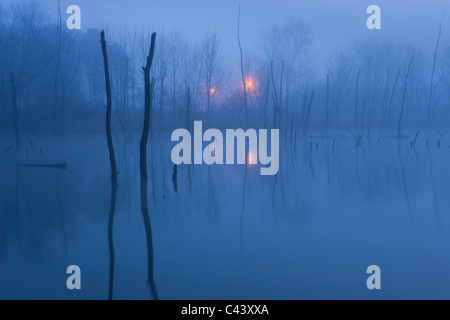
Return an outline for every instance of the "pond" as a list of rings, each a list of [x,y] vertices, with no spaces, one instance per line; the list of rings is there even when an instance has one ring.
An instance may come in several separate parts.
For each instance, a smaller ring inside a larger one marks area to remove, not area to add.
[[[155,136],[148,146],[148,201],[152,236],[148,239],[140,207],[139,136],[115,137],[114,142],[118,171],[117,201],[112,230],[108,227],[111,183],[106,137],[102,135],[75,135],[56,138],[48,136],[24,137],[19,151],[14,148],[0,152],[0,299],[107,299],[110,288],[114,299],[416,299],[450,298],[450,218],[450,178],[450,142],[432,131],[420,133],[414,143],[415,130],[409,138],[399,139],[376,133],[357,141],[347,132],[336,132],[326,139],[321,136],[295,139],[280,136],[280,165],[278,174],[271,176],[260,175],[259,165],[178,165],[177,170],[177,193],[174,189],[170,134],[165,132]],[[81,290],[68,290],[66,286],[68,265],[78,265],[81,270]],[[366,268],[377,264],[381,269],[381,290],[368,290]],[[16,164],[44,164],[66,162],[68,168],[29,167]],[[114,282],[110,283],[111,252],[108,241],[109,234],[114,242]],[[15,141],[11,135],[0,137],[0,149],[4,150]],[[149,246],[153,253],[152,266],[148,262]],[[149,270],[153,277],[149,284]]]

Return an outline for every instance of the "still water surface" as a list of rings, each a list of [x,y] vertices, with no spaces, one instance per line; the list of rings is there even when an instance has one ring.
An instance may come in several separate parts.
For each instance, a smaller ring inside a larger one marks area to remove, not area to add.
[[[374,135],[356,145],[354,137],[338,132],[336,138],[280,139],[280,172],[275,176],[261,176],[258,166],[218,165],[178,166],[178,193],[173,189],[170,135],[157,137],[148,147],[149,190],[148,197],[154,255],[154,283],[159,299],[255,299],[370,298],[450,298],[450,178],[450,139],[441,139],[433,132],[419,135],[414,149],[410,143],[413,138],[400,140]],[[110,260],[108,241],[108,222],[110,194],[110,170],[105,136],[81,136],[23,138],[18,163],[44,163],[67,162],[67,170],[16,166],[16,150],[0,153],[0,298],[108,299]],[[112,233],[115,253],[113,299],[152,299],[147,273],[147,241],[140,209],[138,135],[126,140],[115,138],[119,185]],[[66,267],[71,264],[80,265],[82,290],[69,291],[66,287]],[[373,263],[381,267],[381,290],[371,291],[366,288],[366,268]],[[2,150],[14,142],[12,137],[1,137],[0,144]]]

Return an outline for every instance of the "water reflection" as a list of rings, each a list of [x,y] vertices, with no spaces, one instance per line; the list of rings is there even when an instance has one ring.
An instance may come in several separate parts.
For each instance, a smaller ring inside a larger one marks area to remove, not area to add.
[[[144,277],[154,298],[244,298],[253,295],[263,298],[338,297],[365,297],[356,285],[345,292],[331,291],[326,281],[320,281],[332,264],[336,264],[336,287],[350,284],[353,274],[339,279],[340,271],[374,259],[383,261],[395,276],[391,288],[383,297],[404,293],[399,284],[405,276],[400,266],[410,265],[409,274],[420,281],[425,275],[430,291],[419,285],[405,295],[434,297],[444,293],[450,281],[441,277],[450,265],[450,258],[445,248],[450,242],[445,235],[450,226],[446,213],[450,208],[450,201],[446,195],[450,172],[445,168],[449,158],[445,137],[440,141],[441,149],[434,143],[441,137],[422,132],[412,148],[409,140],[362,138],[357,149],[354,137],[341,134],[326,139],[302,138],[279,141],[282,152],[279,175],[269,177],[260,176],[258,166],[177,166],[177,193],[173,187],[173,165],[170,160],[170,139],[164,135],[149,144],[152,168],[149,178],[154,181],[140,191],[138,137],[132,135],[127,143],[115,137],[118,148],[119,187],[115,196],[107,183],[109,171],[104,137],[68,137],[61,139],[42,138],[28,149],[28,163],[67,162],[67,170],[32,167],[18,167],[13,152],[0,154],[0,283],[0,297],[11,297],[13,291],[23,297],[56,297],[73,298],[65,288],[50,285],[40,291],[29,290],[39,283],[39,272],[47,272],[45,277],[55,283],[66,283],[60,268],[72,263],[80,265],[87,278],[81,297],[102,298],[108,286],[108,297],[126,297],[149,298],[141,286]],[[433,275],[424,272],[423,259],[433,262]],[[254,284],[272,274],[274,280],[263,287]],[[116,197],[115,214],[105,215]],[[19,280],[23,274],[30,274],[26,282]],[[357,246],[371,248],[367,254]],[[10,268],[22,271],[15,275]],[[147,193],[152,196],[148,207]],[[1,147],[9,142],[0,140]],[[30,266],[25,273],[22,266]],[[136,215],[142,204],[141,215]]]

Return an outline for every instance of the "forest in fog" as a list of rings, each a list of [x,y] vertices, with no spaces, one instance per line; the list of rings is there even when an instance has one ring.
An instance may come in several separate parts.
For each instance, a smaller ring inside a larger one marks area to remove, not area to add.
[[[20,298],[199,299],[397,298],[448,297],[449,290],[450,172],[450,136],[447,131],[450,114],[450,22],[438,0],[415,1],[406,7],[401,1],[378,1],[383,14],[382,30],[369,28],[366,4],[359,0],[335,1],[202,1],[77,1],[83,16],[81,29],[69,29],[69,1],[3,0],[0,5],[0,299]],[[383,292],[366,290],[366,267],[373,264],[383,267]],[[66,290],[67,267],[73,264],[83,269],[83,291]],[[261,169],[274,169],[265,175]]]
[[[114,134],[139,131],[141,127],[144,101],[144,85],[142,67],[145,64],[151,32],[157,32],[154,62],[151,72],[152,98],[152,130],[172,129],[185,124],[187,120],[208,120],[211,125],[219,126],[229,119],[241,126],[279,127],[282,134],[294,130],[298,134],[306,134],[307,130],[317,130],[317,134],[325,135],[328,130],[350,129],[353,134],[365,134],[376,128],[387,129],[400,136],[402,128],[439,127],[450,114],[450,44],[441,37],[440,22],[436,20],[435,48],[422,48],[406,43],[366,40],[355,41],[352,46],[338,47],[322,55],[312,54],[310,48],[314,40],[314,30],[300,20],[291,19],[280,25],[270,25],[259,31],[259,52],[249,52],[247,45],[239,40],[239,13],[236,7],[236,21],[230,21],[230,32],[236,34],[236,47],[224,47],[215,31],[205,32],[201,40],[194,41],[175,26],[167,30],[147,30],[138,26],[125,30],[106,32],[109,49]],[[67,30],[61,8],[58,19],[54,22],[38,1],[18,1],[6,7],[0,7],[0,134],[13,133],[16,120],[21,133],[62,135],[72,133],[104,132],[103,122],[106,100],[104,86],[105,81],[99,35],[100,29]],[[231,50],[241,50],[241,64],[229,66],[224,63],[224,58]],[[17,114],[12,102],[16,96]]]

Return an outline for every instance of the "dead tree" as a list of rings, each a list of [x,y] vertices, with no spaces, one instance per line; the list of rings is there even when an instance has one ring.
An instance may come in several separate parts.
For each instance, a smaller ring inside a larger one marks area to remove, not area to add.
[[[277,115],[279,108],[279,104],[278,100],[276,87],[274,79],[273,70],[273,60],[271,60],[271,65],[270,69],[271,75],[271,80],[273,88],[272,101],[273,99],[274,107],[274,128],[276,128],[277,116]]]
[[[55,135],[57,132],[57,120],[58,88],[58,83],[60,74],[61,58],[62,36],[62,20],[60,7],[60,3],[58,0],[58,12],[57,35],[57,41],[56,45],[57,49],[56,60],[56,68],[54,77],[53,98],[53,105],[52,124]]]
[[[433,54],[433,62],[430,81],[428,101],[427,107],[428,115],[428,122],[431,123],[431,118],[433,99],[433,94],[435,89],[434,82],[434,76],[436,67],[437,59],[437,53],[441,36],[443,19],[444,19],[444,14],[440,22],[438,36],[436,42],[435,48]]]
[[[325,124],[326,122],[326,132],[328,135],[329,121],[329,116],[330,112],[329,107],[329,74],[327,74],[326,87],[326,108],[325,115],[326,119]]]
[[[314,90],[313,90],[310,97],[306,114],[306,122],[304,130],[304,134],[306,134],[309,126],[310,117],[312,105],[314,97]]]
[[[242,48],[240,40],[240,2],[239,5],[238,16],[237,33],[237,37],[240,53],[240,60],[241,74],[243,86],[244,98],[244,103],[246,115],[246,120],[248,125],[249,118],[248,113],[247,93],[246,88],[246,84],[244,72],[243,61],[243,55]]]
[[[361,70],[361,69],[359,66],[356,78],[355,87],[355,100],[354,113],[355,125],[359,124],[358,123],[358,108],[359,90],[359,82]]]
[[[150,72],[153,60],[155,44],[156,33],[153,33],[151,37],[151,42],[149,54],[147,58],[146,65],[143,69],[144,75],[145,99],[144,121],[142,135],[140,143],[140,186],[141,208],[146,234],[148,261],[148,280],[147,282],[150,286],[153,297],[156,299],[158,298],[156,288],[153,277],[153,256],[152,233],[147,200],[147,186],[148,182],[147,165],[147,146],[149,133],[151,106],[152,108],[152,93],[150,79]]]
[[[404,111],[404,107],[407,89],[408,79],[411,69],[412,65],[414,61],[414,56],[412,56],[409,63],[407,71],[405,76],[405,80],[403,93],[402,97],[401,108],[398,123],[398,138],[401,138],[401,124],[402,118]]]
[[[108,241],[110,253],[110,264],[109,287],[109,291],[108,298],[111,300],[113,296],[114,265],[115,257],[112,231],[113,229],[113,224],[117,192],[117,171],[114,150],[111,131],[111,114],[112,104],[109,69],[104,30],[101,33],[101,44],[103,55],[105,73],[106,95],[107,99],[106,114],[106,132],[109,155],[111,174],[111,191],[110,206],[108,228]]]

